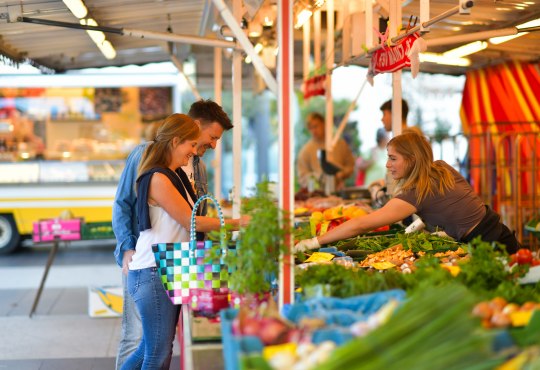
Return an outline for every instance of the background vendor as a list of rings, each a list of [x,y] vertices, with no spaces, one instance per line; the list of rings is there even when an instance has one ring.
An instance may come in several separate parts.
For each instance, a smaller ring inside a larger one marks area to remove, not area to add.
[[[299,153],[297,163],[297,172],[300,185],[301,188],[308,188],[310,180],[316,181],[320,184],[323,174],[318,155],[318,151],[325,149],[325,121],[323,116],[318,113],[311,113],[307,116],[306,125],[312,137],[302,148]],[[345,180],[353,174],[355,162],[355,159],[350,148],[346,142],[340,138],[334,147],[331,154],[330,162],[341,169],[335,175],[335,189],[343,188]]]

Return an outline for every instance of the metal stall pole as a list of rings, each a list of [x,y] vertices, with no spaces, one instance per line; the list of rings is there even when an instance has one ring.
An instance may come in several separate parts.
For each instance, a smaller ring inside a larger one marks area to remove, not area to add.
[[[36,309],[40,299],[50,268],[54,260],[56,255],[59,248],[59,239],[54,239],[53,246],[49,253],[48,259],[45,268],[38,290],[34,299],[32,307],[29,316],[31,319]]]
[[[495,154],[493,158],[486,158],[486,171],[493,171],[493,164],[489,162],[494,162],[496,174],[496,194],[493,196],[491,205],[495,204],[498,205],[498,209],[493,208],[501,215],[503,220],[511,229],[515,223],[516,209],[512,204],[515,204],[515,194],[514,183],[515,185],[514,171],[512,163],[512,142],[509,137],[510,133],[502,133],[493,146]],[[510,178],[509,189],[506,181],[508,177]],[[503,147],[508,144],[508,151]]]
[[[332,158],[333,147],[332,143],[334,123],[334,113],[332,89],[332,76],[331,71],[334,65],[334,0],[327,0],[326,4],[327,22],[327,37],[325,51],[326,81],[325,106],[326,106],[325,125],[325,147],[327,158]],[[324,174],[324,191],[326,195],[330,195],[335,192],[335,188],[336,184],[334,175],[328,174]]]
[[[294,205],[294,177],[292,172],[294,161],[294,142],[292,118],[293,80],[294,65],[293,60],[293,37],[292,0],[278,0],[278,43],[280,47],[278,58],[278,75],[279,85],[278,104],[279,126],[279,184],[280,188],[279,197],[279,206],[289,216],[293,215]],[[279,307],[282,308],[284,304],[292,303],[294,298],[294,257],[289,250],[282,257],[280,262],[279,285]],[[285,236],[287,244],[292,250],[293,236],[289,234]],[[292,228],[293,218],[289,217],[288,221]]]
[[[392,132],[394,136],[400,135],[402,131],[402,71],[399,70],[392,73],[392,86],[393,90],[392,99],[392,109],[391,113],[392,117]],[[388,27],[390,28],[389,33],[390,39],[396,37],[398,32],[398,27],[401,23],[401,1],[395,0],[390,0],[389,23]]]
[[[523,232],[522,216],[523,208],[523,199],[521,189],[521,172],[520,147],[520,143],[522,136],[518,133],[514,139],[513,144],[514,142],[514,185],[515,201],[514,205],[515,219],[514,230],[516,230],[518,241],[522,242]]]
[[[233,53],[232,71],[233,103],[233,120],[234,124],[233,131],[233,182],[234,186],[233,197],[233,218],[240,218],[240,207],[242,187],[242,55],[238,50]],[[242,12],[242,0],[233,0],[233,14],[238,24],[241,20]]]
[[[222,162],[222,140],[218,140],[216,144],[214,161],[212,165],[214,169],[214,195],[219,202],[222,197],[222,172],[221,168]],[[222,105],[222,49],[218,48],[214,48],[214,100],[217,104]]]

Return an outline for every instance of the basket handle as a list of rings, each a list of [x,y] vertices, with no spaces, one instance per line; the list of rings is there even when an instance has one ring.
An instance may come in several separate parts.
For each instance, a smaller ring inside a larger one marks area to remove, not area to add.
[[[218,217],[220,225],[223,230],[225,223],[221,207],[220,207],[219,203],[213,196],[209,194],[205,194],[198,199],[194,205],[191,217],[190,236],[190,246],[194,249],[196,246],[196,213],[199,206],[204,200],[208,199],[212,201],[215,205],[218,213]],[[225,240],[226,234],[224,230],[221,233],[221,242],[222,248],[226,248],[226,244]]]

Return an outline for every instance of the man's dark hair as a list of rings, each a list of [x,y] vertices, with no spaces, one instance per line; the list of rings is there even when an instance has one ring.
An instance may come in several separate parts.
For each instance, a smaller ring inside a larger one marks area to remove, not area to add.
[[[402,100],[402,121],[406,121],[409,109],[408,106],[407,102],[403,99]],[[391,99],[387,101],[380,106],[380,110],[383,111],[387,110],[391,112],[392,110],[392,101]]]
[[[188,115],[192,118],[200,121],[202,126],[208,125],[213,122],[218,122],[222,126],[224,130],[229,130],[233,128],[233,125],[229,117],[220,105],[210,99],[206,100],[202,99],[191,105]]]
[[[314,120],[318,120],[323,122],[324,124],[325,120],[325,117],[321,114],[317,112],[312,112],[308,114],[306,118],[306,121]]]

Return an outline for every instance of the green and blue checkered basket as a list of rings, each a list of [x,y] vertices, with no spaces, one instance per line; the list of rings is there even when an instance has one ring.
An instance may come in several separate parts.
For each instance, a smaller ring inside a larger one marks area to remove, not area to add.
[[[208,199],[215,203],[222,229],[225,224],[222,211],[217,200],[210,195],[204,195],[198,199],[193,208],[190,231],[190,241],[178,243],[159,243],[152,246],[157,268],[166,292],[173,304],[192,304],[192,296],[199,290],[227,291],[230,271],[224,260],[225,255],[229,252],[223,230],[221,240],[221,255],[217,258],[210,259],[210,251],[213,246],[213,241],[196,241],[196,211],[203,200]]]

